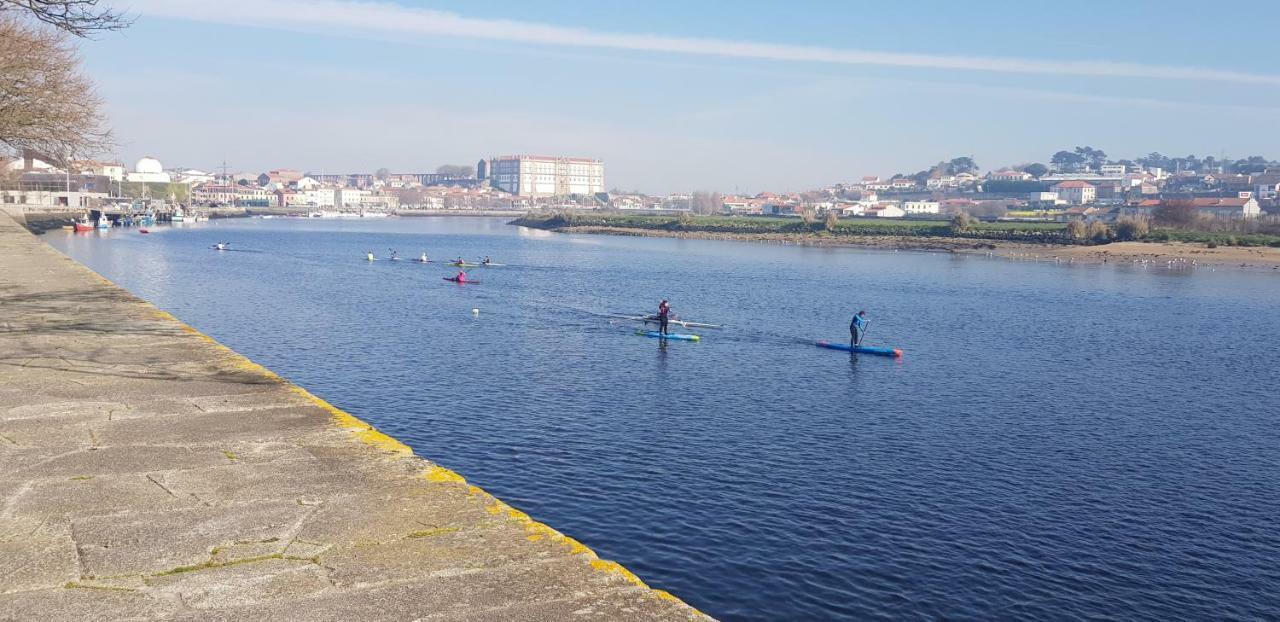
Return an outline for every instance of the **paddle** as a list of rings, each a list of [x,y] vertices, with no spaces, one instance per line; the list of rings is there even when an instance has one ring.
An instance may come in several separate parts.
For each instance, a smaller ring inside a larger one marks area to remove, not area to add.
[[[871,321],[866,319],[866,326],[860,333],[858,341],[855,345],[860,345],[865,338],[866,335],[869,331]]]

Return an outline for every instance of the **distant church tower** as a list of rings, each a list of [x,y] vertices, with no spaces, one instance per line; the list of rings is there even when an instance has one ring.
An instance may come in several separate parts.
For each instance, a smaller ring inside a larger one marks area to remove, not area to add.
[[[477,164],[476,169],[476,175],[478,180],[485,180],[488,175],[488,162],[484,159],[480,159]]]

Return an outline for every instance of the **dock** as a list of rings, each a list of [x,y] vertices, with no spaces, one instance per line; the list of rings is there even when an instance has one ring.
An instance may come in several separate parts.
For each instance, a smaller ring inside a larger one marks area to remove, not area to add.
[[[0,620],[518,620],[710,620],[671,594],[650,587],[623,567],[466,482],[461,475],[413,454],[411,448],[222,345],[49,247],[0,211]]]

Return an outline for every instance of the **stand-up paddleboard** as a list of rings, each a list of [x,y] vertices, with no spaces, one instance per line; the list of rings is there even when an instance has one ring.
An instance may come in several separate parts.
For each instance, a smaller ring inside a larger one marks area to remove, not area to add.
[[[825,348],[860,353],[898,358],[903,355],[902,350],[897,348],[866,346],[853,346],[843,343],[836,343],[824,341],[818,341],[815,345]]]
[[[686,328],[703,328],[722,329],[723,325],[696,322],[672,319],[668,323],[679,325]],[[659,319],[655,316],[651,315],[633,315],[613,314],[611,317],[624,320],[639,321],[646,323],[659,323]]]
[[[672,340],[693,341],[700,341],[700,336],[692,334],[671,334],[673,333],[664,334],[658,331],[651,331],[637,330],[634,334],[652,338]]]
[[[469,280],[461,281],[454,277],[442,277],[443,280],[459,284],[479,284],[480,281],[473,280]]]

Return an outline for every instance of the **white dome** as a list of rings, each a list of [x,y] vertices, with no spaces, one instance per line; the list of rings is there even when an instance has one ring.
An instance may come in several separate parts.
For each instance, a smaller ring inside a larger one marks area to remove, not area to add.
[[[138,160],[135,166],[135,172],[142,173],[163,173],[163,168],[160,162],[153,158],[148,156]]]

